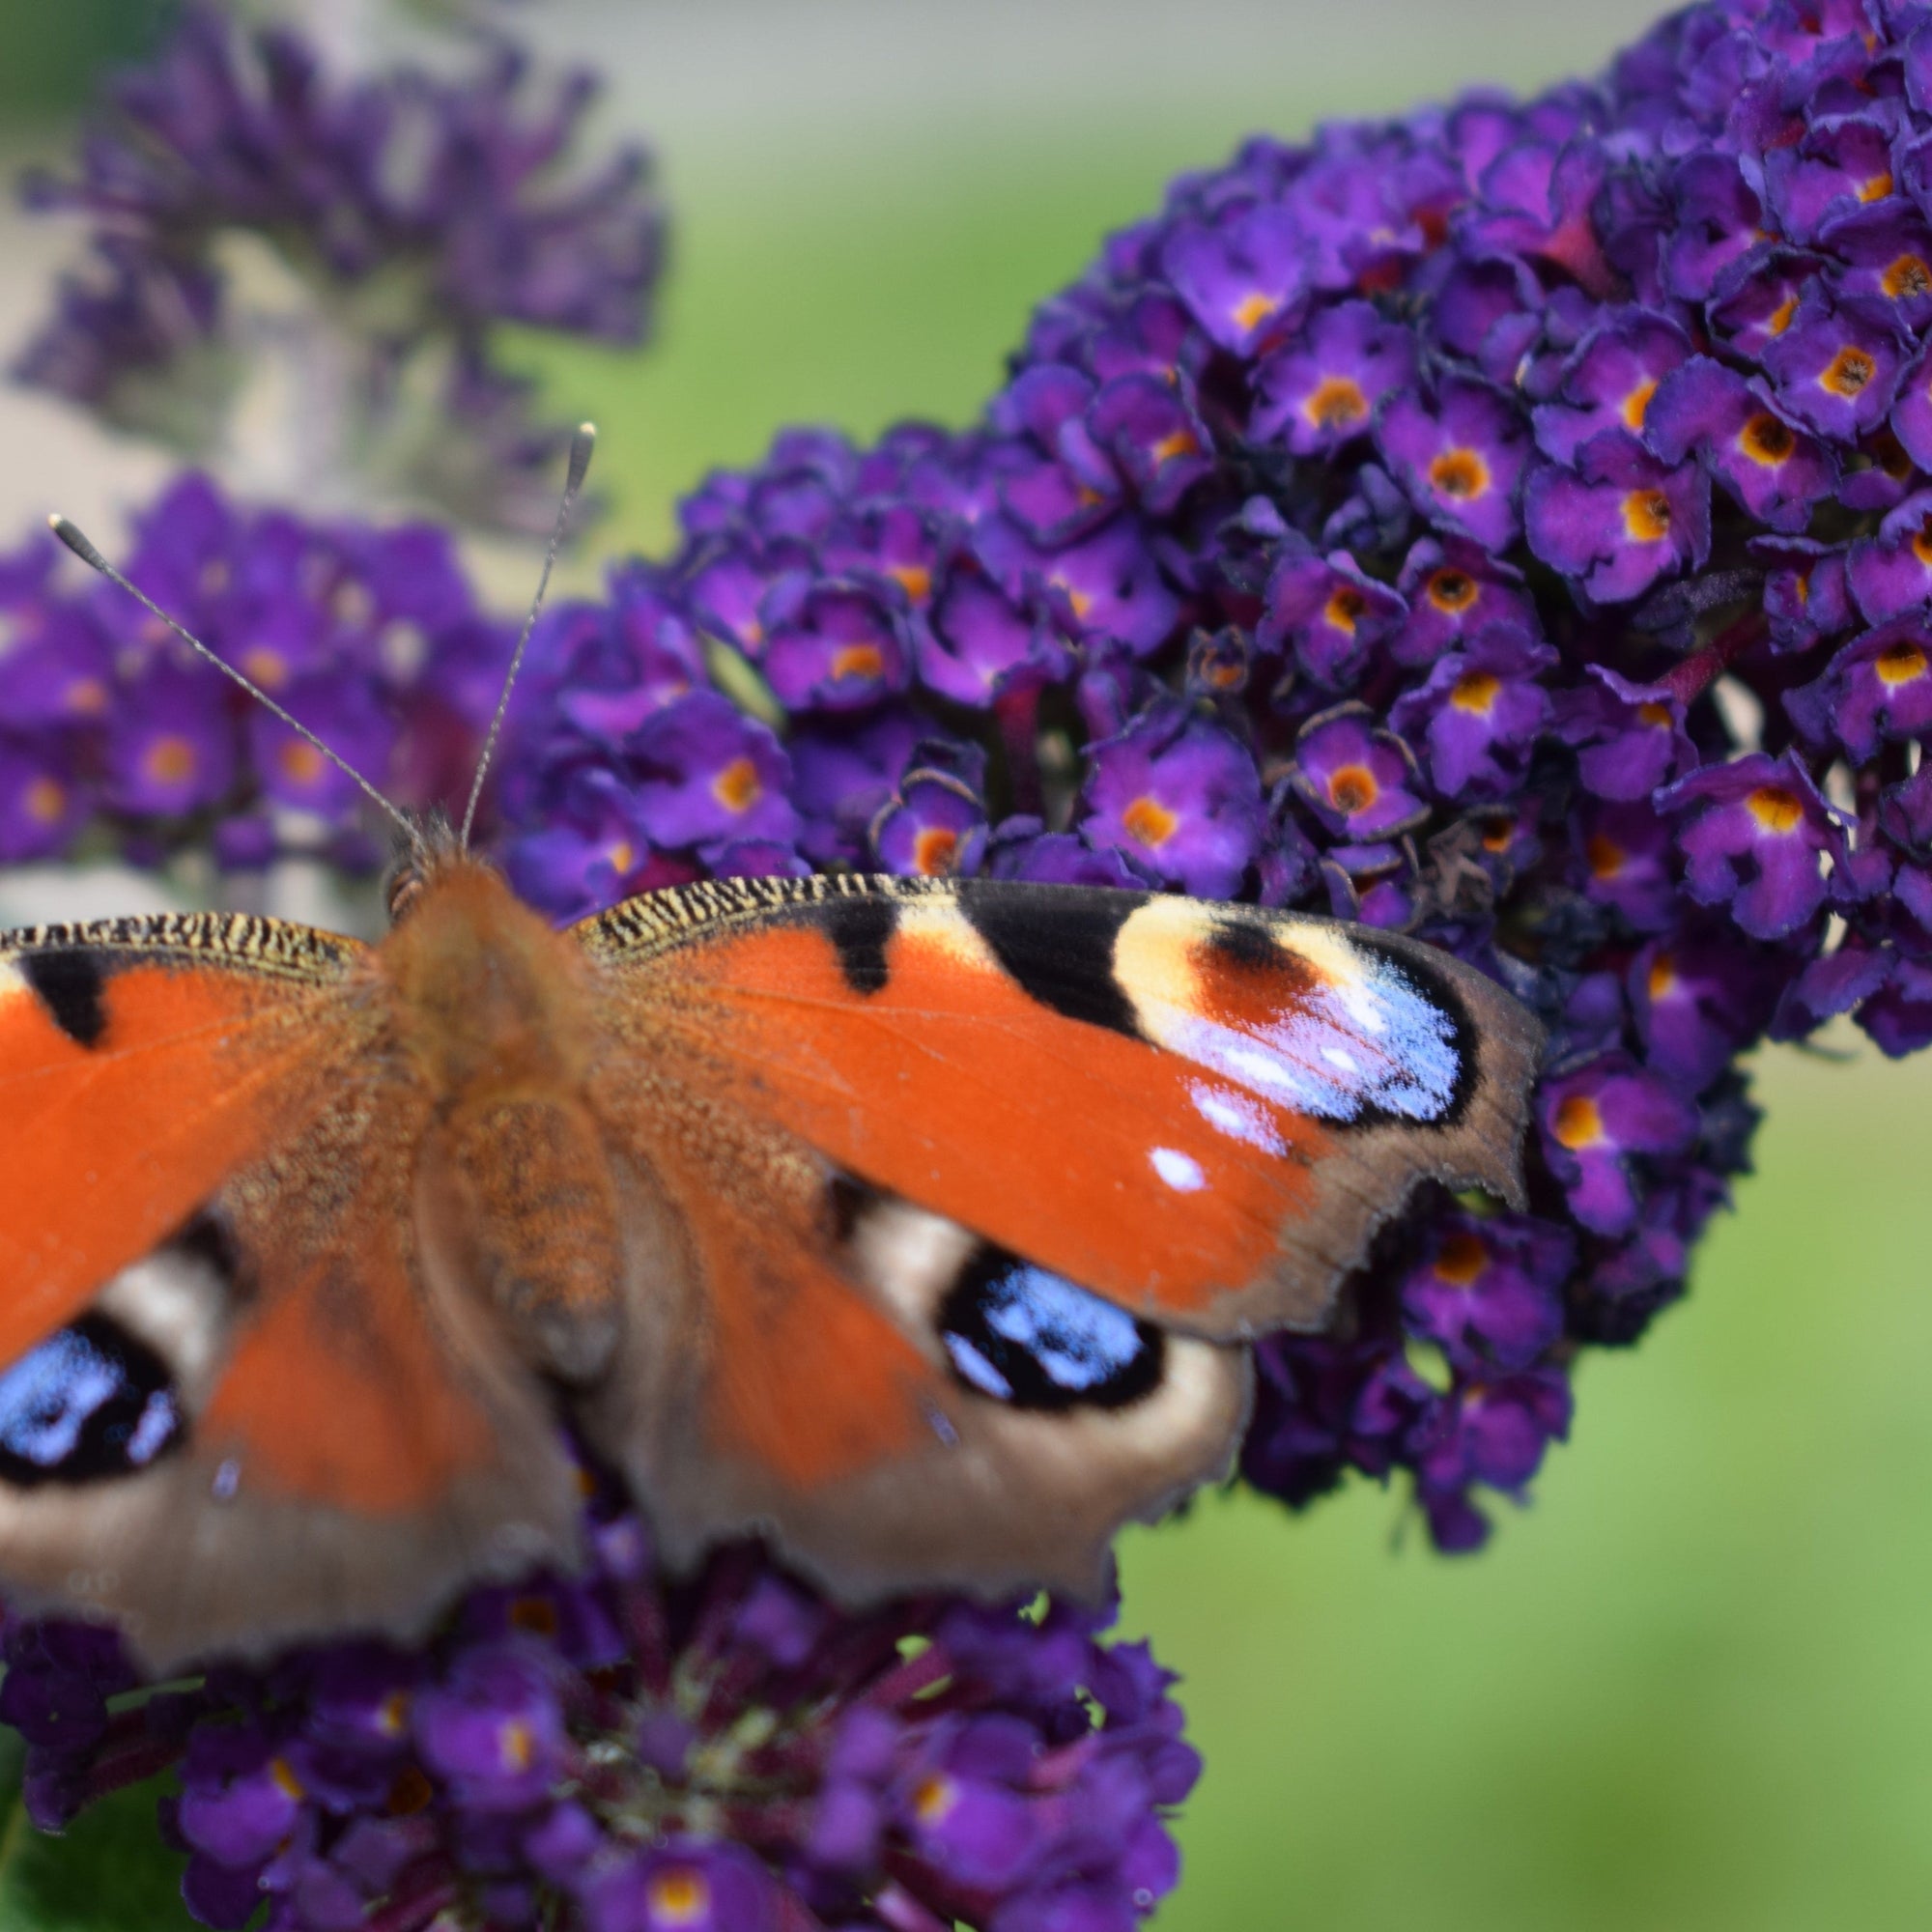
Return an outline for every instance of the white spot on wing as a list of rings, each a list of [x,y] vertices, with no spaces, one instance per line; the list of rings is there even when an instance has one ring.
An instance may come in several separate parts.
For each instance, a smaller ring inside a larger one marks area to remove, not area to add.
[[[1182,1151],[1165,1147],[1152,1149],[1151,1158],[1155,1171],[1168,1186],[1178,1192],[1190,1193],[1202,1190],[1207,1184],[1206,1177],[1198,1162]]]

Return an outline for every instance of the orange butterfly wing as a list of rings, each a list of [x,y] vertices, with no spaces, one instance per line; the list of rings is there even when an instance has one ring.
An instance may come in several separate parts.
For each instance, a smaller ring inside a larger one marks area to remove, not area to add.
[[[0,1570],[15,1602],[50,1601],[113,1613],[156,1664],[232,1644],[260,1649],[297,1634],[421,1619],[456,1582],[574,1548],[574,1490],[545,1405],[483,1321],[464,1284],[438,1280],[414,1230],[414,1155],[428,1120],[427,1100],[384,1062],[384,1001],[370,949],[298,926],[246,917],[188,916],[14,932],[0,948],[0,1358],[28,1382],[6,1419],[31,1432],[37,1346],[86,1353],[92,1370],[147,1378],[147,1420],[173,1431],[107,1467],[72,1456],[39,1470],[17,1440],[0,1438]]]
[[[1001,883],[835,879],[726,881],[636,900],[578,929],[593,958],[631,978],[655,1034],[702,1065],[711,1090],[781,1125],[842,1168],[1134,1310],[1213,1336],[1320,1323],[1377,1226],[1426,1178],[1519,1198],[1518,1151],[1541,1033],[1526,1012],[1483,975],[1421,943],[1292,915],[1143,895]]]
[[[651,1261],[631,1287],[632,1341],[616,1376],[582,1410],[591,1437],[627,1469],[677,1552],[743,1525],[764,1527],[840,1594],[929,1585],[1096,1587],[1113,1531],[1226,1468],[1245,1414],[1252,1329],[1321,1321],[1377,1223],[1429,1176],[1517,1193],[1517,1150],[1538,1040],[1534,1023],[1490,981],[1421,945],[1248,908],[1070,889],[836,878],[715,882],[637,899],[575,930],[600,979],[612,1050],[589,1076],[588,1095],[617,1154],[639,1170],[631,1222]]]

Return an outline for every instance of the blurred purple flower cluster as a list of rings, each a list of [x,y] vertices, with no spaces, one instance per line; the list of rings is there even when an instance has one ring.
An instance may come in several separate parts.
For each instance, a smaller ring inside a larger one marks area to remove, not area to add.
[[[292,1653],[262,1673],[230,1666],[117,1711],[107,1701],[135,1683],[111,1634],[73,1625],[14,1625],[7,1634],[0,1715],[28,1740],[27,1806],[40,1826],[57,1830],[100,1792],[173,1765],[180,1778],[163,1822],[188,1860],[183,1895],[203,1924],[271,1932],[414,1932],[435,1922],[502,1929],[553,1923],[566,1902],[582,1932],[946,1932],[959,1921],[1008,1932],[1128,1932],[1175,1884],[1179,1860],[1163,1820],[1200,1773],[1163,1672],[1141,1645],[1098,1642],[1105,1616],[918,1600],[858,1617],[838,1613],[744,1547],[722,1553],[695,1579],[669,1586],[656,1575],[645,1526],[611,1496],[590,1504],[587,1574],[474,1593],[442,1634],[422,1650],[359,1640]]]
[[[1629,1342],[1682,1286],[1690,1245],[1746,1163],[1753,1120],[1739,1057],[1849,1010],[1889,1054],[1932,1039],[1932,776],[1918,761],[1932,699],[1932,8],[1885,0],[1712,0],[1668,19],[1604,77],[1521,103],[1484,94],[1390,123],[1329,126],[1304,146],[1253,140],[1227,168],[1179,181],[1163,213],[1113,237],[1088,276],[1039,308],[1006,388],[964,434],[908,425],[861,449],[829,433],[787,433],[754,470],[713,475],[687,503],[677,554],[617,572],[607,600],[551,616],[505,787],[509,864],[522,890],[562,917],[693,873],[846,866],[1070,880],[1249,897],[1416,931],[1502,978],[1551,1025],[1521,1216],[1440,1201],[1382,1245],[1337,1336],[1270,1341],[1243,1472],[1294,1503],[1358,1470],[1409,1470],[1437,1545],[1467,1549],[1488,1531],[1474,1490],[1518,1493],[1570,1420],[1569,1367],[1581,1344]]]
[[[150,865],[178,850],[210,850],[224,870],[258,869],[291,849],[307,849],[352,870],[373,867],[384,849],[365,833],[360,795],[339,770],[190,651],[126,593],[86,573],[43,533],[0,563],[0,865],[64,858],[83,835],[107,833],[126,857]],[[511,644],[511,628],[481,610],[447,532],[427,525],[320,524],[235,505],[205,479],[189,475],[174,483],[140,520],[128,573],[155,600],[372,779],[401,796],[441,800],[459,793]]]
[[[544,76],[508,43],[497,43],[461,79],[408,66],[359,79],[330,75],[297,33],[239,28],[213,5],[191,4],[156,58],[117,82],[71,177],[39,171],[26,182],[30,207],[77,213],[91,225],[88,262],[63,280],[54,313],[21,356],[15,374],[206,460],[226,450],[240,390],[263,359],[298,362],[303,422],[327,421],[328,457],[355,463],[471,521],[548,526],[552,470],[569,431],[532,423],[530,384],[492,359],[492,326],[507,322],[621,344],[642,339],[663,257],[665,223],[642,148],[626,147],[590,171],[572,160],[596,83],[586,71]],[[302,296],[255,313],[278,276],[292,278]]]

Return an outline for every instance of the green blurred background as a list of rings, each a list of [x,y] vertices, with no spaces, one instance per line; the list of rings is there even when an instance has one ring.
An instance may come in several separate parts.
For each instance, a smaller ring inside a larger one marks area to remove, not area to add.
[[[1844,1060],[1777,1051],[1760,1058],[1758,1170],[1699,1254],[1692,1295],[1637,1349],[1582,1367],[1575,1435],[1479,1558],[1437,1559],[1395,1497],[1362,1485],[1295,1520],[1268,1505],[1216,1498],[1124,1548],[1126,1624],[1178,1670],[1207,1775],[1180,1826],[1187,1872],[1159,1932],[1321,1932],[1892,1928],[1932,1921],[1932,1403],[1931,1064],[1893,1067],[1846,1032]],[[566,407],[598,417],[613,516],[597,548],[664,542],[672,497],[712,465],[751,460],[780,423],[825,419],[865,435],[902,414],[965,420],[993,386],[1030,303],[1077,272],[1104,231],[1150,209],[1169,173],[1216,161],[1251,128],[1292,134],[1321,115],[1386,111],[1478,79],[1527,87],[1598,63],[1645,20],[1642,5],[1534,6],[1510,0],[1193,1],[985,0],[968,10],[921,0],[558,0],[519,11],[530,31],[609,62],[611,127],[654,131],[677,220],[675,263],[656,351],[641,359],[525,345]],[[0,0],[0,136],[10,153],[50,149],[96,62],[153,27],[153,0]],[[0,500],[28,504],[37,471],[90,442],[83,428],[42,411],[0,470]],[[0,216],[0,320],[33,312],[19,280],[49,258]],[[0,1910],[42,1932],[69,1925],[56,1889]]]

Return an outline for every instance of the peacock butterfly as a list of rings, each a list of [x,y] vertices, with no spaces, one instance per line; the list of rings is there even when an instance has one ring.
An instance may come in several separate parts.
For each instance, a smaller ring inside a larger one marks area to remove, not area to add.
[[[1248,1410],[1253,1335],[1320,1327],[1375,1230],[1426,1179],[1520,1199],[1518,1153],[1542,1037],[1532,1016],[1482,973],[1416,940],[1294,914],[1102,889],[846,875],[720,880],[651,893],[558,932],[469,850],[464,830],[410,822],[386,936],[375,945],[249,914],[180,915],[33,928],[0,938],[0,1586],[14,1602],[117,1619],[152,1667],[355,1627],[419,1629],[464,1584],[576,1554],[579,1489],[558,1418],[635,1488],[674,1561],[751,1529],[847,1601],[916,1587],[1096,1589],[1112,1534],[1226,1469]]]

